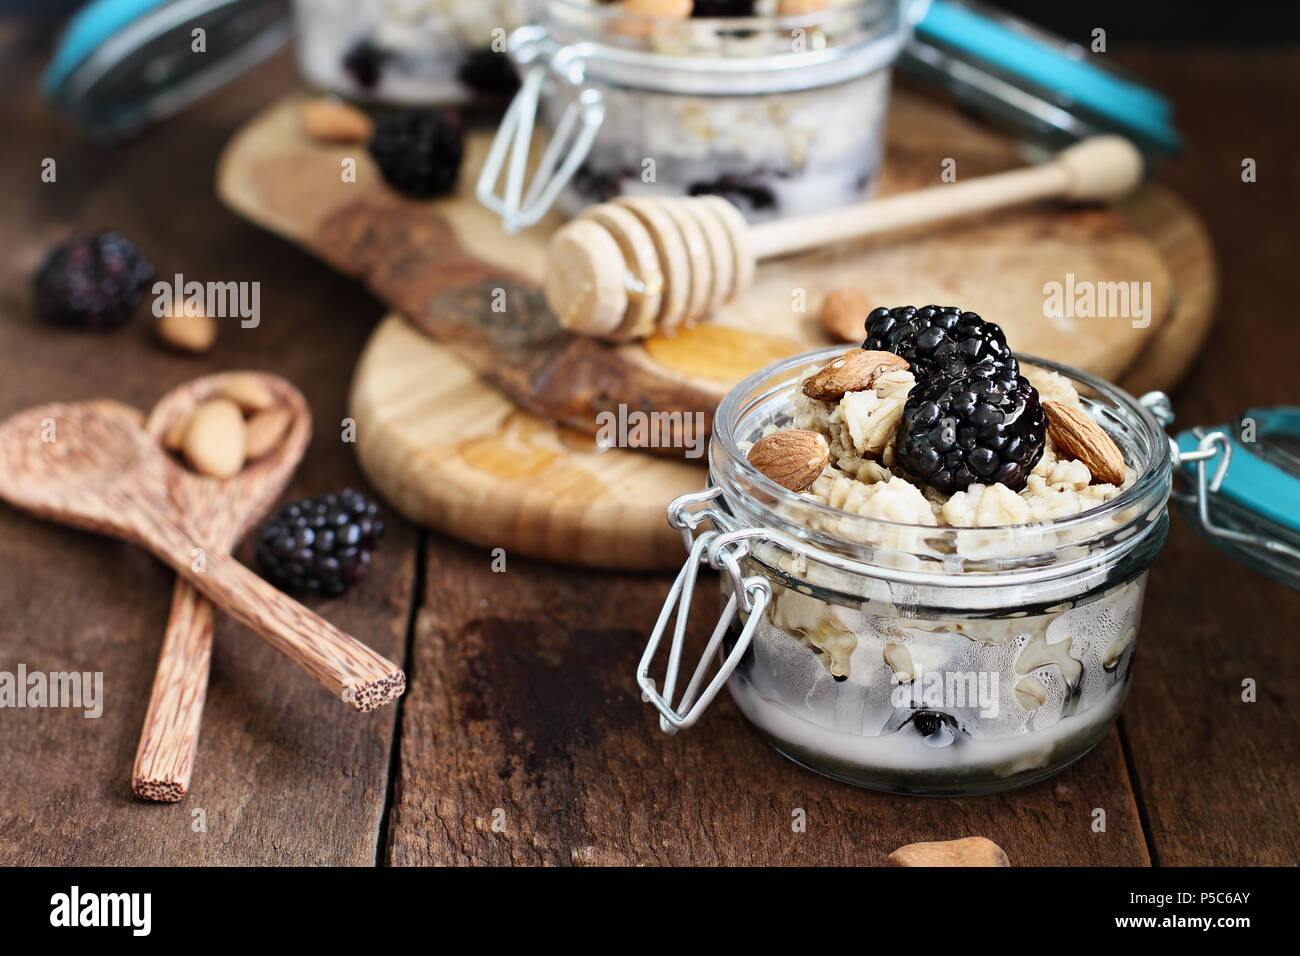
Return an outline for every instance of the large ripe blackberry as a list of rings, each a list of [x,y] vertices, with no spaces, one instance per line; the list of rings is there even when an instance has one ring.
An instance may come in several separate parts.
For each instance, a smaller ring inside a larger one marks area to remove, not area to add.
[[[897,433],[897,456],[900,464],[935,489],[945,493],[961,491],[973,483],[1002,484],[1017,492],[1024,487],[1029,474],[1042,456],[1046,435],[1046,417],[1035,388],[1011,366],[983,363],[970,369],[921,379],[909,394]]]
[[[983,320],[978,314],[957,308],[928,305],[918,310],[911,306],[875,309],[867,316],[864,349],[890,351],[907,359],[918,379],[938,373],[955,371],[982,363],[1004,365],[1018,371],[1018,366],[1007,345],[1004,333],[996,324]]]
[[[109,329],[121,326],[130,318],[154,275],[154,267],[140,250],[119,232],[109,231],[96,234],[74,236],[57,247],[50,253],[33,279],[34,313],[44,321],[86,329]]]
[[[256,542],[256,557],[264,576],[279,587],[290,590],[304,590],[334,596],[341,594],[362,578],[371,560],[371,552],[381,540],[384,526],[376,505],[359,492],[349,489],[339,493],[301,500],[285,507],[259,529]]]
[[[449,194],[456,185],[464,150],[464,130],[460,115],[454,111],[414,108],[379,117],[369,148],[385,179],[392,186],[408,196],[424,198]]]

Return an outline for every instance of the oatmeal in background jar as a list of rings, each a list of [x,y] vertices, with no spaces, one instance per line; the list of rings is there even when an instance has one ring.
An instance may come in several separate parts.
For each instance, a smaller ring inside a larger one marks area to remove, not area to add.
[[[494,201],[492,188],[507,161],[503,150],[485,171],[478,196],[514,230],[536,223],[554,200],[568,214],[621,195],[719,195],[735,203],[751,222],[832,208],[856,201],[871,191],[880,168],[891,68],[909,33],[902,0],[823,0],[797,3],[760,2],[599,3],[588,0],[548,0],[540,10],[540,25],[513,33],[509,51],[529,76],[497,135],[502,146],[536,119],[552,143],[529,190]]]
[[[513,67],[503,51],[506,32],[530,22],[532,9],[539,0],[479,0],[470,4],[453,0],[295,0],[299,67],[308,81],[318,88],[356,99],[400,103],[458,103],[505,100],[518,86]]]

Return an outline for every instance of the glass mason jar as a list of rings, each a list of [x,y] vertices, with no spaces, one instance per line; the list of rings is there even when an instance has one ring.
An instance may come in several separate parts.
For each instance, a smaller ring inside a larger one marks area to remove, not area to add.
[[[298,32],[297,49],[300,70],[313,86],[351,98],[397,103],[460,103],[483,99],[504,99],[515,91],[514,69],[503,51],[507,32],[530,22],[534,0],[478,0],[472,4],[456,0],[294,0]]]
[[[743,451],[770,426],[791,427],[794,395],[805,375],[843,353],[838,346],[768,366],[731,390],[717,409],[710,449],[710,489],[672,502],[668,514],[692,549],[639,665],[638,680],[668,733],[693,724],[724,682],[743,713],[778,750],[804,766],[849,783],[886,791],[943,795],[976,794],[1022,786],[1061,770],[1099,742],[1118,716],[1129,686],[1148,568],[1166,539],[1171,478],[1171,443],[1148,408],[1116,387],[1064,366],[1027,357],[1024,361],[1066,375],[1137,474],[1134,483],[1110,501],[1082,514],[1006,527],[962,528],[901,524],[842,511],[784,489],[750,466]],[[692,587],[701,564],[722,570],[723,615],[683,696],[674,704]],[[662,692],[648,673],[675,606],[678,613]],[[722,665],[704,687],[716,651]]]
[[[910,32],[904,0],[856,0],[804,15],[669,20],[628,15],[620,6],[572,0],[549,0],[540,12],[540,25],[515,32],[509,50],[525,73],[524,87],[503,124],[497,140],[527,154],[536,118],[551,139],[526,200],[520,188],[494,203],[492,189],[505,163],[504,147],[484,171],[479,197],[514,229],[536,223],[555,200],[567,214],[620,195],[720,194],[734,203],[752,221],[837,207],[861,199],[873,186],[881,163],[891,67]]]

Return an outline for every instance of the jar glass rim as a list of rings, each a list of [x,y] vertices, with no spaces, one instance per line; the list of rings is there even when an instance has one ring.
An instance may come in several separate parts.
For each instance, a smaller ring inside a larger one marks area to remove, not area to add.
[[[1149,410],[1126,391],[1097,377],[1065,365],[1038,357],[1016,354],[1020,363],[1059,373],[1132,418],[1147,453],[1142,461],[1127,462],[1138,472],[1134,483],[1110,500],[1080,513],[1021,524],[981,527],[933,526],[875,518],[836,508],[784,488],[754,468],[739,447],[738,422],[758,400],[792,388],[802,376],[794,373],[810,370],[843,354],[845,348],[837,346],[796,355],[761,369],[734,386],[722,399],[715,414],[709,453],[711,474],[726,498],[745,493],[728,478],[739,475],[763,493],[765,501],[759,503],[763,517],[782,519],[781,524],[804,524],[797,517],[832,518],[864,533],[862,541],[878,540],[891,532],[921,533],[927,536],[976,533],[1005,534],[1017,528],[1052,534],[1086,531],[1089,527],[1129,524],[1118,517],[1133,508],[1135,521],[1167,501],[1172,476],[1168,437]],[[815,541],[840,549],[854,546],[856,539],[821,531],[811,522],[798,530]],[[1071,543],[1084,544],[1087,536],[1071,539]]]

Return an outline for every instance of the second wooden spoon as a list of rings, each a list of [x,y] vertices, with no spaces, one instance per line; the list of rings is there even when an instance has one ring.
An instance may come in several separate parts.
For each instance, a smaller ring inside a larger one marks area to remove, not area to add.
[[[290,383],[274,375],[252,372],[231,372],[208,376],[182,384],[163,397],[150,413],[144,429],[160,444],[169,430],[201,403],[220,394],[230,384],[249,382],[266,390],[274,399],[275,406],[290,413],[290,424],[274,451],[247,465],[232,479],[216,479],[182,468],[169,473],[171,496],[209,546],[227,553],[262,518],[284,490],[302,458],[311,436],[311,415],[303,396]],[[213,605],[182,577],[178,576],[173,593],[171,611],[131,776],[132,791],[141,799],[163,802],[179,802],[187,793],[194,764],[208,680],[214,625]]]

